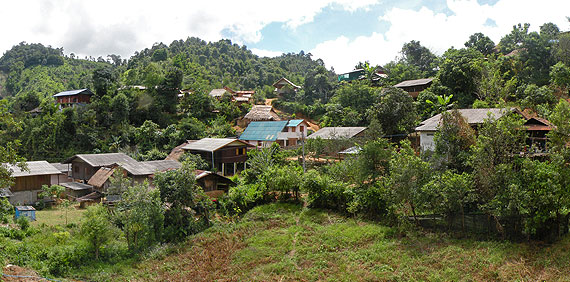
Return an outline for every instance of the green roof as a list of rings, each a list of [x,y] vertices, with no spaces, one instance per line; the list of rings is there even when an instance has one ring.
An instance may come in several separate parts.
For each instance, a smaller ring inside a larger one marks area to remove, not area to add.
[[[278,133],[282,131],[288,123],[288,121],[255,121],[250,123],[238,139],[243,140],[268,141],[274,141],[278,138]]]
[[[299,124],[305,120],[301,119],[296,119],[294,120],[290,120],[287,125],[289,127],[295,127],[299,125]]]

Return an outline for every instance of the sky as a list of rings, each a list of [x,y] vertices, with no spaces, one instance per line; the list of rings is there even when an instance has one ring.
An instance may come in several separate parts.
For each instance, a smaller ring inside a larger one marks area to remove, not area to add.
[[[174,40],[198,37],[209,42],[224,39],[246,46],[259,56],[277,56],[283,53],[300,52],[311,53],[313,59],[321,58],[328,68],[334,67],[336,73],[349,72],[358,62],[367,60],[372,64],[385,64],[397,58],[403,44],[412,40],[418,41],[439,56],[450,47],[460,48],[472,33],[481,32],[488,36],[496,43],[518,23],[529,23],[532,31],[537,31],[542,24],[552,22],[564,31],[570,31],[570,23],[565,16],[570,16],[570,0],[360,0],[293,0],[283,1],[261,0],[226,1],[124,0],[3,0],[0,4],[0,49],[2,53],[21,42],[38,43],[64,49],[65,54],[73,53],[80,57],[91,56],[96,57],[117,54],[125,58],[158,42],[169,44]]]

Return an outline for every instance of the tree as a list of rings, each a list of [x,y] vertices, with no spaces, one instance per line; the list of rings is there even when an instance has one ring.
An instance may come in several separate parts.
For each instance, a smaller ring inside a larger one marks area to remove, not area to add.
[[[427,48],[421,45],[419,41],[413,40],[409,42],[404,44],[401,51],[404,61],[411,65],[415,66],[423,73],[425,77],[429,77],[435,74],[435,69],[437,57]]]
[[[382,93],[371,108],[367,112],[369,119],[376,118],[381,123],[381,127],[387,135],[392,135],[405,133],[409,133],[412,128],[415,124],[417,117],[415,106],[412,97],[402,89],[390,87],[384,89]]]
[[[81,233],[87,241],[93,250],[95,254],[95,259],[99,259],[100,250],[106,243],[112,239],[113,232],[112,231],[112,226],[109,220],[109,215],[106,208],[99,204],[98,205],[90,206],[85,213],[81,224]]]
[[[469,156],[470,147],[475,145],[475,132],[457,109],[450,112],[443,112],[442,115],[441,120],[434,137],[436,160],[441,162],[441,164],[446,168],[461,172],[466,171],[467,167],[467,163]]]
[[[113,123],[117,125],[122,124],[126,122],[128,122],[129,113],[130,111],[128,99],[123,93],[120,93],[111,99],[111,111]]]
[[[551,83],[558,87],[564,92],[569,93],[570,89],[570,67],[569,67],[562,62],[559,62],[553,66],[552,67],[550,73],[550,79]]]
[[[408,206],[415,220],[417,220],[417,212],[422,203],[421,197],[423,197],[421,188],[429,181],[432,171],[428,163],[423,161],[420,157],[416,155],[408,140],[400,143],[400,148],[394,152],[393,156],[390,161],[390,171],[388,177],[386,178],[387,186],[390,190],[390,199],[394,208],[399,209]]]
[[[475,99],[477,88],[477,82],[481,74],[481,62],[483,59],[482,54],[472,49],[457,49],[451,48],[443,54],[442,61],[440,65],[440,69],[434,82],[430,88],[437,95],[446,95],[453,94],[455,99],[458,103],[458,107],[467,107],[472,104]]]
[[[564,99],[560,99],[559,103],[557,104],[549,118],[549,120],[555,127],[547,134],[548,140],[548,147],[553,151],[562,153],[567,161],[570,160],[570,155],[568,155],[569,152],[566,145],[570,142],[570,123],[568,122],[570,119],[570,103]]]
[[[42,185],[42,191],[38,196],[41,198],[52,198],[50,199],[55,200],[61,198],[62,198],[65,192],[65,187],[58,185],[52,185],[50,186],[46,185]]]
[[[164,206],[160,199],[160,192],[156,189],[150,189],[147,181],[143,183],[131,187],[121,195],[121,200],[118,202],[115,214],[116,219],[124,233],[129,249],[134,252],[139,252],[144,250],[161,240],[164,227]]]
[[[0,198],[0,223],[7,224],[10,216],[14,213],[14,208],[10,203],[7,198]]]
[[[487,36],[482,33],[475,33],[469,37],[469,39],[464,45],[468,48],[472,48],[480,52],[484,55],[487,56],[494,52],[495,43]]]
[[[100,97],[107,95],[111,89],[114,89],[114,85],[117,80],[117,75],[111,67],[105,66],[107,67],[100,67],[95,70],[92,77],[95,93]]]
[[[435,115],[443,112],[453,106],[453,103],[451,103],[451,99],[453,98],[453,95],[445,96],[437,95],[436,98],[438,98],[433,100],[428,99],[424,102],[431,105],[434,110],[431,114],[431,115]]]
[[[177,170],[172,170],[157,174],[155,177],[154,183],[160,192],[160,199],[165,203],[170,203],[170,208],[164,213],[165,239],[169,241],[181,241],[189,235],[197,233],[209,226],[209,214],[211,207],[211,200],[205,195],[200,187],[196,184],[195,173],[195,165],[188,161],[182,163],[182,167]],[[200,218],[197,222],[196,218]]]
[[[570,33],[563,33],[565,34],[560,34],[558,37],[558,42],[554,45],[553,52],[555,58],[559,61],[567,65],[567,66],[570,65]]]

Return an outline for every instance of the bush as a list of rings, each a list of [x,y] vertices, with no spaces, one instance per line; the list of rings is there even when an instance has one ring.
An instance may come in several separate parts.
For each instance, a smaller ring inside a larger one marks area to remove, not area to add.
[[[308,203],[310,207],[330,209],[341,212],[346,212],[349,204],[354,199],[354,191],[348,188],[345,183],[332,181],[332,179],[325,175],[320,175],[316,170],[310,170],[304,175],[302,185],[301,184],[302,190],[308,193]]]

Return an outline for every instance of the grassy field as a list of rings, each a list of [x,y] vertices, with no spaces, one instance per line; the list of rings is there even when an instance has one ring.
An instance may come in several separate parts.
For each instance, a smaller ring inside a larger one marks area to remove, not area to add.
[[[66,224],[66,209],[61,206],[52,208],[36,211],[36,221],[32,221],[31,224],[33,226],[38,226],[44,224],[51,226],[56,225],[62,225]],[[74,205],[67,209],[67,224],[75,223],[73,224],[79,224],[82,216],[86,209],[79,209],[78,206],[80,205]]]
[[[238,224],[220,224],[194,237],[186,244],[169,254],[129,266],[115,269],[109,273],[94,273],[92,279],[120,281],[343,281],[570,281],[570,236],[552,245],[473,240],[469,239],[454,239],[444,234],[425,233],[399,238],[393,229],[377,224],[292,205],[272,204],[258,207],[251,211]]]

